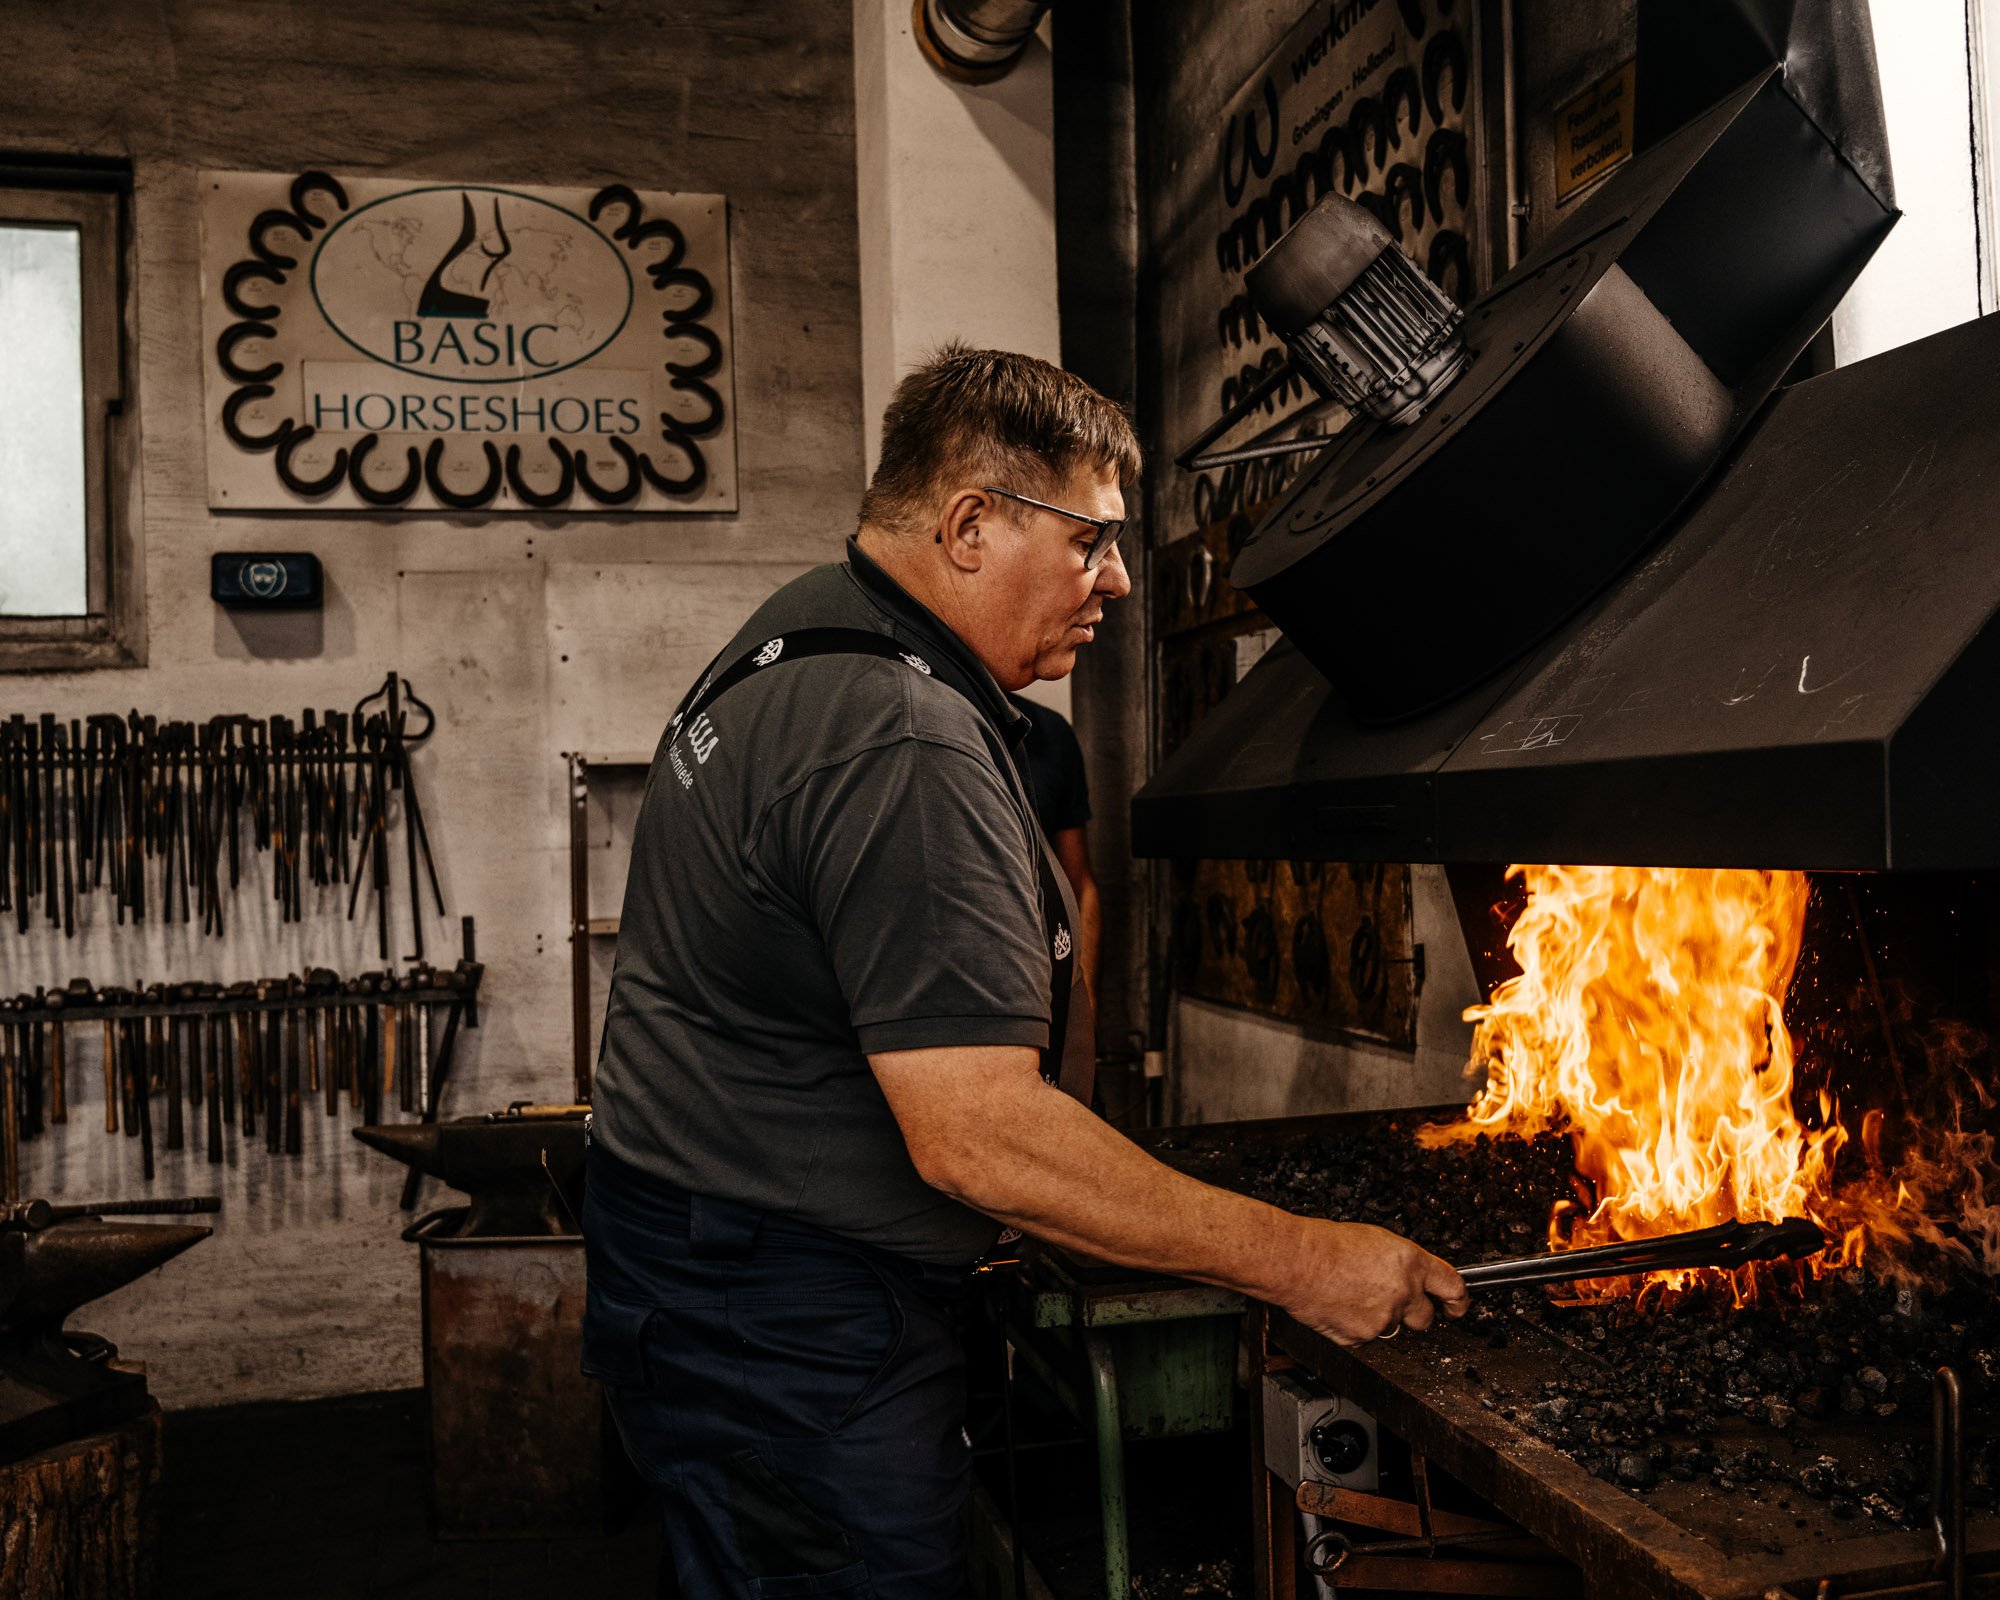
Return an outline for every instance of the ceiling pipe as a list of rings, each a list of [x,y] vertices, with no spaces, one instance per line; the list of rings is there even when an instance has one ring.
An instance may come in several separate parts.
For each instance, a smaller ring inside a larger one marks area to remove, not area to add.
[[[1005,76],[1019,60],[1049,7],[1050,0],[914,0],[913,22],[916,39],[925,56],[939,72],[961,83],[989,84]]]

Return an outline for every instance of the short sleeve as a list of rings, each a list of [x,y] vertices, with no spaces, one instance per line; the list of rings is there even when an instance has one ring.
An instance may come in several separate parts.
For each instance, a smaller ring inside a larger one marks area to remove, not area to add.
[[[1050,969],[1039,902],[1039,876],[1015,796],[990,761],[953,745],[905,737],[821,769],[774,806],[759,842],[760,866],[818,928],[864,1052],[966,1045],[1047,1046]]]

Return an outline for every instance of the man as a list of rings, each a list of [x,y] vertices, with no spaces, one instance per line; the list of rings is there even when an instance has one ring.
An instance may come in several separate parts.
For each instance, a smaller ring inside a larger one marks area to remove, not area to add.
[[[1076,945],[1084,983],[1094,1003],[1097,995],[1097,958],[1101,929],[1101,900],[1091,863],[1086,829],[1091,816],[1088,782],[1080,745],[1070,723],[1058,710],[1010,692],[1007,701],[1029,724],[1018,750],[1019,764],[1029,776],[1036,819],[1074,893],[1077,906]]]
[[[961,1366],[949,1314],[967,1268],[1006,1224],[1097,1257],[1242,1290],[1347,1343],[1428,1326],[1436,1300],[1461,1313],[1465,1289],[1451,1267],[1379,1228],[1302,1219],[1174,1174],[1087,1111],[1091,1022],[1074,980],[1074,902],[1045,853],[1011,753],[1024,728],[1002,692],[1065,673],[1129,581],[1115,543],[1140,455],[1123,413],[1071,375],[1031,358],[951,346],[902,383],[884,418],[882,455],[843,564],[809,572],[762,606],[681,705],[656,756],[638,826],[598,1073],[584,1224],[590,1273],[584,1367],[603,1381],[627,1450],[661,1496],[682,1594],[959,1596],[965,1583],[958,1519],[969,1476]]]

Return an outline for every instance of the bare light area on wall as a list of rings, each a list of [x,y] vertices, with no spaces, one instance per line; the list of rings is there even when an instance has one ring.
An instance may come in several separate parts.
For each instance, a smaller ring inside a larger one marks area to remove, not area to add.
[[[1833,323],[1837,363],[1843,366],[1967,321],[1981,313],[1978,239],[1975,228],[1973,122],[1966,9],[1955,0],[1899,0],[1872,7],[1873,27],[1899,209],[1903,216],[1836,312]]]
[[[67,616],[87,613],[80,237],[74,228],[0,226],[0,447],[0,616]]]

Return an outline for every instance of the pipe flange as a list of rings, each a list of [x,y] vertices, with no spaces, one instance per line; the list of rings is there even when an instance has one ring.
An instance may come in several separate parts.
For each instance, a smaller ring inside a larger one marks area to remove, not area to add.
[[[987,85],[1004,77],[1015,67],[1048,8],[1049,0],[971,0],[956,0],[913,0],[912,27],[918,46],[933,68],[956,82]],[[985,25],[972,16],[953,13],[980,10],[982,3],[986,12],[1004,12],[1002,20]]]

